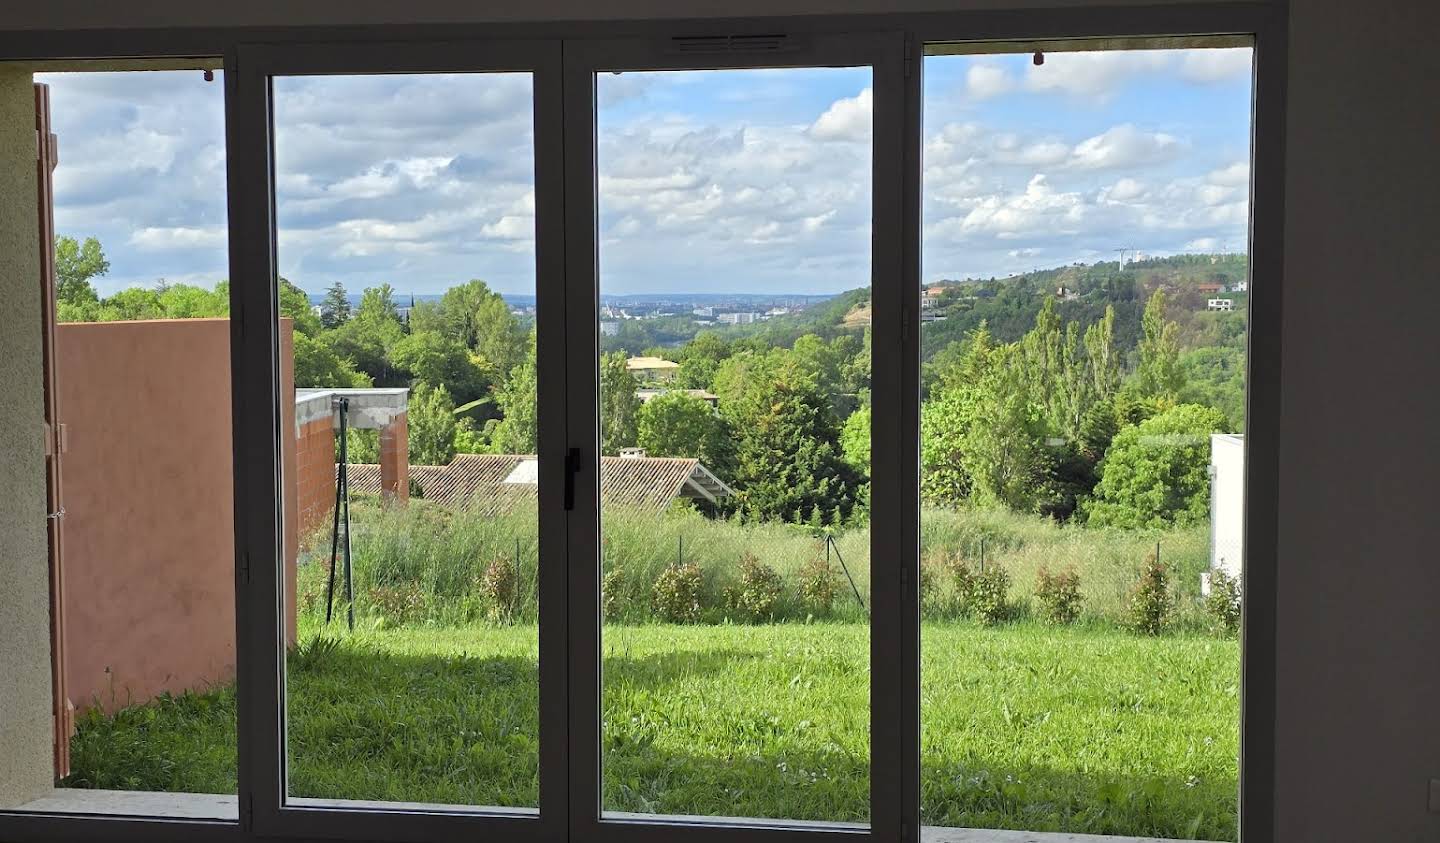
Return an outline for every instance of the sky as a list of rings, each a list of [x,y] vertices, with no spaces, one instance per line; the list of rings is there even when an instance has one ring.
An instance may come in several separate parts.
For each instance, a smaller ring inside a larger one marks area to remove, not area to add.
[[[991,277],[1080,261],[1113,260],[1121,247],[1156,254],[1243,250],[1246,236],[1251,95],[1249,49],[1048,54],[1041,67],[1023,56],[934,56],[925,58],[923,278]],[[869,284],[871,76],[868,68],[606,73],[598,76],[599,255],[602,293],[831,293]],[[276,79],[275,106],[279,258],[282,274],[313,294],[340,280],[352,293],[387,281],[401,293],[434,293],[476,277],[511,295],[534,293],[534,145],[530,78],[522,73]],[[103,294],[160,280],[208,285],[227,277],[223,81],[185,72],[47,74],[61,159],[56,174],[56,225],[60,234],[101,239],[112,268],[96,285]]]

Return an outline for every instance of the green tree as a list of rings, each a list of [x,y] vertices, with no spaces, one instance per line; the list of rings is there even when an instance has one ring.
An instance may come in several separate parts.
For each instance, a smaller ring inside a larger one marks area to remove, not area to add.
[[[600,428],[602,453],[609,455],[618,455],[620,448],[635,446],[637,435],[637,415],[640,404],[636,391],[638,383],[626,366],[627,356],[622,352],[613,352],[602,356],[600,375]]]
[[[1098,401],[1106,401],[1116,393],[1120,384],[1120,373],[1119,356],[1115,347],[1115,310],[1113,305],[1107,305],[1103,318],[1086,328],[1083,340],[1093,393]]]
[[[861,406],[847,418],[841,432],[841,440],[842,452],[847,463],[866,476],[870,474],[871,456],[871,437],[872,415],[870,406]]]
[[[393,365],[409,373],[417,382],[432,386],[445,386],[458,404],[466,404],[489,393],[490,381],[464,346],[457,341],[433,331],[423,331],[403,337],[390,350],[389,359]]]
[[[1116,434],[1101,465],[1101,478],[1092,497],[1081,505],[1092,525],[1130,528],[1154,528],[1202,524],[1209,516],[1209,435],[1224,429],[1225,418],[1218,409],[1183,403]]]
[[[321,318],[315,314],[310,303],[308,294],[295,285],[282,277],[279,281],[279,305],[280,315],[291,319],[294,331],[298,334],[304,334],[312,337],[318,335],[322,327]]]
[[[472,280],[467,283],[447,290],[439,303],[440,317],[448,327],[448,334],[477,353],[502,380],[524,357],[526,334],[500,294],[491,290],[482,280]]]
[[[116,320],[144,320],[165,318],[164,308],[158,290],[139,287],[131,287],[119,291],[105,299],[103,309]]]
[[[1166,318],[1167,299],[1163,291],[1157,290],[1147,302],[1142,318],[1142,335],[1138,347],[1139,360],[1133,381],[1133,386],[1137,394],[1144,398],[1152,398],[1165,402],[1174,402],[1183,385],[1183,373],[1179,365],[1178,325]]]
[[[389,350],[406,334],[400,321],[390,285],[384,284],[379,287],[365,289],[358,307],[350,319],[332,332],[336,351],[353,362],[358,369],[368,375],[379,386],[405,386],[405,380],[388,359]]]
[[[410,462],[417,465],[447,465],[455,455],[456,422],[454,414],[455,405],[448,392],[443,386],[431,387],[423,384],[410,391],[407,412]]]
[[[839,428],[830,402],[809,376],[764,357],[751,354],[729,359],[717,374],[717,386],[732,398],[721,398],[721,407],[734,433],[736,454],[733,486],[737,492],[731,504],[748,519],[802,522],[817,519],[823,523],[851,517],[862,497],[863,477],[843,457],[838,446]]]
[[[487,426],[489,449],[492,453],[509,454],[536,454],[538,413],[537,402],[537,373],[535,335],[533,330],[529,336],[527,353],[521,363],[512,369],[504,383],[496,389],[498,408],[502,415],[501,419],[491,421]]]
[[[725,474],[730,469],[729,438],[727,426],[707,401],[681,391],[668,391],[640,405],[636,413],[637,444],[652,456],[697,458],[714,472]]]
[[[93,237],[86,238],[82,244],[72,237],[58,236],[55,240],[56,301],[73,305],[98,302],[98,295],[90,282],[92,278],[102,276],[108,273],[110,266],[99,241]]]
[[[166,319],[211,318],[227,316],[229,312],[229,302],[228,285],[223,282],[210,291],[198,286],[179,284],[165,286],[158,299]]]
[[[340,281],[336,281],[327,290],[321,306],[320,318],[322,327],[328,331],[338,327],[348,321],[351,316],[351,310],[346,289]]]
[[[369,377],[356,370],[350,362],[339,355],[324,336],[315,337],[296,332],[293,337],[294,369],[294,383],[299,388],[364,388],[372,385]]]

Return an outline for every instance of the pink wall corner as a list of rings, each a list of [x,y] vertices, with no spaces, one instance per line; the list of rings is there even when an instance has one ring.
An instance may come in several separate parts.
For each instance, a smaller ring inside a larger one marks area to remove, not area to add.
[[[69,444],[62,457],[66,479],[64,488],[65,662],[69,698],[81,709],[97,704],[109,711],[162,694],[204,689],[233,680],[235,673],[233,474],[230,399],[230,325],[227,319],[61,324],[56,333],[56,375]],[[290,386],[291,327],[287,319],[282,328],[282,419],[293,417],[293,390]],[[286,495],[286,581],[294,583],[294,494]],[[294,469],[293,421],[289,422],[282,461]],[[287,605],[287,623],[293,639],[293,605]]]

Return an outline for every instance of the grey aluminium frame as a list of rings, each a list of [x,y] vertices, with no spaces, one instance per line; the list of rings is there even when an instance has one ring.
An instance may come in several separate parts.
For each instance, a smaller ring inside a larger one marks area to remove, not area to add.
[[[879,406],[899,406],[901,395],[901,216],[904,37],[899,33],[803,33],[785,34],[786,45],[779,50],[682,52],[671,37],[569,41],[565,44],[566,218],[571,447],[579,451],[584,494],[576,496],[570,527],[571,619],[571,819],[573,840],[662,841],[681,833],[702,841],[733,839],[738,832],[753,840],[904,839],[909,834],[900,786],[902,717],[901,598],[905,568],[882,539],[902,521],[899,503],[906,478],[897,461],[898,419],[895,414],[877,413],[872,432],[872,560],[896,560],[894,564],[871,563],[871,773],[871,821],[868,827],[753,819],[607,815],[601,812],[601,663],[598,453],[598,298],[596,126],[595,74],[622,71],[852,66],[870,66],[874,93],[871,258],[874,402]]]
[[[240,629],[249,657],[242,662],[238,688],[246,705],[240,759],[241,823],[263,836],[411,841],[476,839],[559,840],[565,835],[566,779],[564,775],[566,708],[565,513],[561,504],[565,401],[563,275],[560,224],[562,179],[559,167],[560,59],[559,42],[516,40],[502,42],[470,41],[415,44],[243,45],[228,64],[232,138],[231,182],[259,188],[232,194],[231,219],[235,397],[236,483],[248,501],[267,503],[237,510],[241,596]],[[399,73],[477,73],[506,71],[531,73],[535,140],[537,348],[538,390],[540,630],[540,809],[463,808],[288,799],[286,786],[284,600],[278,560],[281,489],[278,413],[277,279],[272,80],[279,76]]]
[[[391,46],[376,58],[401,62],[434,44],[486,44],[525,39],[665,38],[673,35],[878,32],[904,31],[909,74],[905,79],[902,197],[904,264],[899,311],[919,312],[921,54],[924,43],[1246,33],[1255,37],[1255,105],[1251,216],[1252,287],[1247,381],[1246,592],[1243,644],[1241,839],[1244,843],[1275,841],[1276,595],[1282,328],[1287,14],[1285,2],[1214,0],[1156,4],[1047,7],[1044,0],[1029,7],[963,11],[686,20],[482,23],[434,25],[30,31],[0,31],[0,61],[69,61],[224,56],[226,73],[230,219],[232,250],[232,277],[265,277],[273,233],[256,224],[262,203],[268,203],[267,115],[254,84],[237,88],[237,59],[252,43],[313,48]],[[253,682],[277,690],[276,627],[257,625],[250,619],[252,589],[242,584],[249,559],[278,559],[279,547],[264,538],[274,534],[276,477],[273,338],[258,337],[237,318],[232,326],[235,372],[235,429],[261,433],[235,445],[236,485],[238,663],[241,685],[239,736],[241,796],[276,783],[262,762],[279,750],[278,725],[257,714],[278,709]],[[254,823],[257,802],[239,822],[0,812],[0,841],[256,841],[274,836]],[[902,654],[893,667],[904,697],[891,733],[903,759],[898,782],[903,835],[887,838],[912,843],[919,839],[919,598],[907,587],[898,610]],[[892,452],[906,473],[918,478],[918,333],[903,326],[898,362],[903,379]],[[576,841],[700,834],[718,842],[772,834],[772,830],[717,824],[666,828],[574,821],[567,830]],[[903,521],[891,537],[894,556],[915,583],[919,548],[917,493],[901,488]],[[415,840],[408,817],[398,813],[344,826],[358,840]],[[275,320],[274,290],[263,285],[231,289],[236,315],[244,297],[261,332]],[[417,830],[441,838],[463,833],[455,824],[431,825],[423,814]],[[594,261],[567,242],[569,259]],[[542,765],[565,765],[542,747]],[[563,227],[572,227],[579,212],[567,206]],[[572,388],[595,389],[586,379]],[[541,703],[545,722],[555,715]],[[566,168],[578,163],[572,148]],[[809,831],[784,834],[809,839]]]

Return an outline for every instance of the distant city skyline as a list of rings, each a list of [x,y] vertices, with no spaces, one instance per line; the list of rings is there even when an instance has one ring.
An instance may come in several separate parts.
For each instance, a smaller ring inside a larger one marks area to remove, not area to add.
[[[926,58],[924,278],[997,277],[1081,261],[1113,260],[1120,247],[1155,255],[1244,250],[1248,217],[1250,50],[1054,53],[1038,68],[1026,56],[947,56]],[[831,294],[869,284],[869,69],[824,69],[624,74],[599,76],[600,260],[605,293],[705,292]],[[276,119],[281,272],[309,293],[320,293],[337,279],[353,292],[382,283],[424,296],[479,277],[508,295],[534,294],[532,155],[529,79],[524,74],[277,79]],[[95,283],[102,293],[161,280],[210,286],[227,276],[222,85],[188,72],[47,74],[61,154],[56,176],[57,232],[101,239],[112,269]]]

